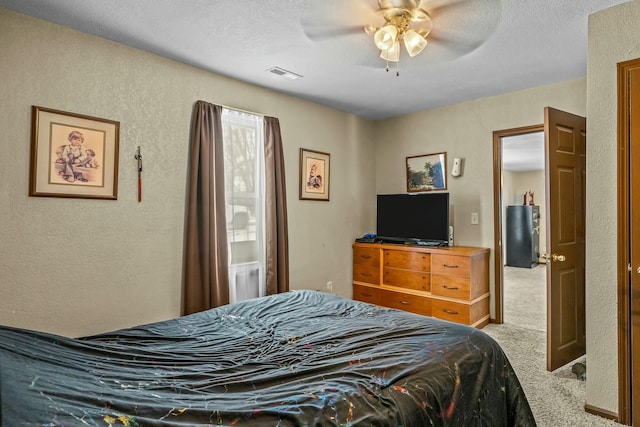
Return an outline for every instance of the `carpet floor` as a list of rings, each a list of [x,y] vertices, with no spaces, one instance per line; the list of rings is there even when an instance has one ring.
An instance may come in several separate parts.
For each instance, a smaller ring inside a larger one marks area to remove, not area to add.
[[[501,325],[489,324],[483,330],[501,345],[519,378],[539,427],[544,427],[621,426],[616,422],[584,412],[584,406],[586,399],[586,382],[577,379],[571,371],[573,364],[577,362],[587,363],[583,357],[552,372],[546,371],[546,269],[544,264],[530,269],[510,267],[505,267],[504,312],[505,323]]]

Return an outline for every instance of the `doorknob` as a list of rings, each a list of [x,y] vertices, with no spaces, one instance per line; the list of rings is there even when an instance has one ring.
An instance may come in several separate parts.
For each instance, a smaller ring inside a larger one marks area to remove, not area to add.
[[[563,255],[552,254],[552,256],[551,257],[554,262],[564,262],[566,259],[567,258]]]

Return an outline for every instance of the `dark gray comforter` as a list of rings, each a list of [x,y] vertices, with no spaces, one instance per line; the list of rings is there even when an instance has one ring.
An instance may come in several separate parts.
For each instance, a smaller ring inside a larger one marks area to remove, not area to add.
[[[84,338],[75,339],[0,326],[0,425],[5,426],[352,426],[536,426],[530,408],[514,372],[499,346],[480,330],[395,310],[387,309],[314,291],[296,291],[226,306],[185,317]]]

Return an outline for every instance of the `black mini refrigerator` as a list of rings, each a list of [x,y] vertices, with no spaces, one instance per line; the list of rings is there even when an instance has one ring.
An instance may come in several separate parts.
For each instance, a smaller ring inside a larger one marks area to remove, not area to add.
[[[539,229],[540,219],[539,206],[522,205],[507,206],[506,225],[506,264],[509,266],[531,268],[538,264],[539,254]]]

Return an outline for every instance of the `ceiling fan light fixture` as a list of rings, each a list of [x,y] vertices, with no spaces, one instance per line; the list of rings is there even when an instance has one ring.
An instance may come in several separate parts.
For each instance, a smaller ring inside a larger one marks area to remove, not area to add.
[[[380,56],[383,59],[390,62],[398,62],[399,60],[400,49],[400,45],[399,41],[396,41],[392,46],[392,47],[386,50],[382,50]]]
[[[382,51],[386,51],[392,48],[397,41],[398,35],[398,29],[393,25],[386,25],[377,31],[376,30],[374,37],[374,42],[377,47]]]
[[[410,56],[414,57],[421,53],[428,44],[427,37],[433,28],[433,24],[430,14],[420,7],[421,0],[378,0],[378,13],[384,20],[382,27],[367,26],[363,28],[367,34],[372,35],[375,46],[381,51],[380,57],[388,62],[385,70],[389,71],[389,62],[396,62],[396,75],[399,75],[400,40]]]
[[[413,57],[417,55],[425,48],[427,44],[427,40],[419,34],[413,29],[409,29],[403,36],[405,47],[410,56]]]

